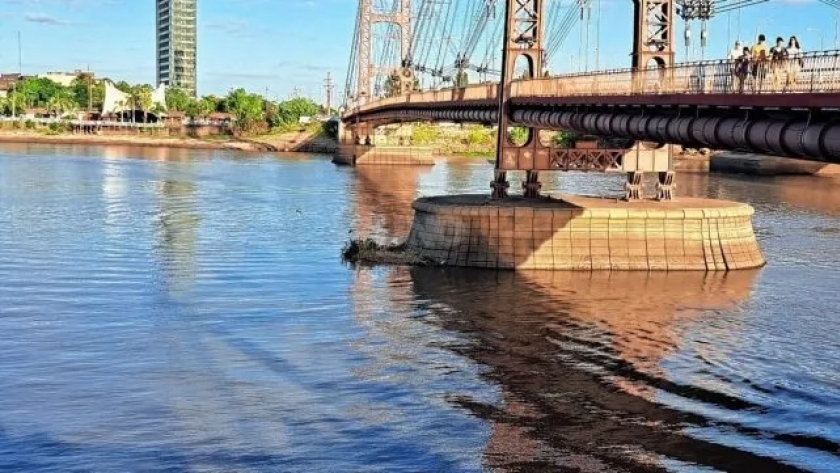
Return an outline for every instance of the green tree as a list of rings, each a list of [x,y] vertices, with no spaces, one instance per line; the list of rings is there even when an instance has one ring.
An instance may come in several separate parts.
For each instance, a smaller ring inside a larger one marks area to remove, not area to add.
[[[463,70],[459,70],[455,75],[454,80],[454,86],[457,88],[463,88],[468,86],[469,82],[469,78],[467,72]]]
[[[573,147],[576,139],[576,134],[572,132],[566,131],[559,131],[553,136],[552,142],[554,146],[566,148]]]
[[[236,126],[243,131],[248,131],[252,130],[255,124],[261,120],[264,120],[264,109],[263,105],[264,101],[262,97],[256,94],[251,94],[240,88],[230,92],[225,99],[225,107],[235,118]]]
[[[115,83],[114,86],[119,90],[127,94],[129,94],[132,92],[133,86],[122,79],[121,81]]]
[[[302,117],[310,117],[318,115],[321,107],[309,98],[294,98],[280,103],[279,106],[283,114],[296,123]]]
[[[61,91],[67,89],[63,86],[46,78],[29,78],[17,83],[14,91],[15,99],[20,108],[41,107],[47,107],[52,97]]]
[[[529,129],[522,127],[513,127],[508,130],[508,136],[510,141],[515,145],[520,146],[524,145],[527,141],[529,137]]]
[[[187,112],[187,107],[195,100],[191,98],[187,92],[179,88],[167,88],[165,92],[167,109],[174,111]]]
[[[201,100],[197,101],[197,110],[198,116],[202,118],[206,118],[217,110],[218,106],[218,100],[211,96],[204,96]]]
[[[389,75],[385,80],[383,84],[384,92],[386,97],[391,97],[395,96],[400,95],[400,87],[399,76]]]
[[[167,108],[161,104],[159,103],[155,103],[152,107],[150,111],[152,113],[156,116],[159,121],[163,115],[167,113]]]
[[[152,100],[152,86],[146,84],[136,86],[132,91],[135,96],[135,102],[138,108],[143,111],[143,123],[149,123],[149,112],[152,108],[153,103]]]
[[[199,106],[197,101],[192,100],[187,103],[185,109],[183,110],[186,115],[193,121],[197,119],[200,115]]]
[[[57,91],[48,101],[46,105],[49,112],[58,116],[64,116],[66,113],[71,112],[78,108],[71,91],[71,90],[64,88]]]
[[[90,105],[93,111],[101,108],[104,101],[105,89],[105,85],[104,81],[91,79],[89,84],[87,76],[80,76],[74,79],[69,88],[77,107],[81,109],[87,109],[89,104],[89,86],[91,95]]]

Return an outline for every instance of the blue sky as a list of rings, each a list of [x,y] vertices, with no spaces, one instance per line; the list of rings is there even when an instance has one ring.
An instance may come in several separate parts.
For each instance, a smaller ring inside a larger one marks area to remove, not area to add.
[[[242,87],[274,97],[287,97],[296,88],[320,100],[324,76],[329,70],[336,80],[338,90],[343,89],[356,12],[356,0],[199,0],[199,94],[222,94],[233,88]],[[17,31],[21,31],[23,50],[23,68],[25,73],[91,68],[97,75],[137,82],[152,83],[155,77],[154,26],[154,0],[0,0],[0,71],[17,71]],[[738,35],[737,26],[740,20],[742,38],[751,42],[757,27],[769,37],[798,35],[807,51],[818,49],[821,35],[826,50],[834,46],[836,11],[814,0],[772,0],[766,4],[749,7],[741,12],[721,15],[712,21],[706,58],[723,56]],[[601,0],[600,42],[594,18],[590,26],[590,50],[599,42],[601,68],[627,65],[632,31],[630,0]],[[579,59],[583,44],[580,32],[574,30],[552,65],[552,72],[582,70],[586,64]],[[686,57],[680,23],[677,41],[680,58]],[[593,69],[596,61],[591,53],[588,66]],[[694,38],[699,40],[699,26],[695,26]]]
[[[287,96],[296,86],[304,93],[319,94],[327,71],[343,86],[354,25],[355,0],[198,0],[198,44],[199,94],[222,93],[239,86],[262,93],[268,88],[270,96]],[[84,69],[88,67],[98,75],[141,83],[152,83],[155,79],[154,23],[155,19],[155,0],[0,0],[0,71],[17,71],[17,31],[21,31],[24,73]]]

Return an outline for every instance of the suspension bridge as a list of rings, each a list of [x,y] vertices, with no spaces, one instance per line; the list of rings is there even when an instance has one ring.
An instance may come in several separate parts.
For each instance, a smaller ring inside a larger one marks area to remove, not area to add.
[[[763,0],[632,0],[632,40],[628,42],[630,68],[551,75],[549,66],[564,63],[558,54],[577,23],[591,16],[592,0],[574,0],[564,8],[563,0],[360,0],[342,115],[345,139],[356,146],[368,146],[376,127],[392,123],[431,122],[477,123],[498,126],[495,175],[491,185],[493,198],[508,198],[507,172],[524,171],[523,197],[540,198],[540,171],[622,171],[627,173],[625,201],[644,203],[643,174],[657,174],[656,201],[670,201],[674,194],[674,146],[744,151],[840,164],[840,54],[836,51],[798,52],[782,58],[758,57],[741,68],[735,60],[676,62],[676,25],[679,18],[688,26],[699,21],[703,47],[708,34],[707,24],[716,15],[751,7]],[[751,207],[729,203],[716,219],[699,218],[697,228],[706,247],[691,254],[704,256],[690,264],[676,257],[663,260],[680,262],[673,269],[729,269],[763,265],[750,224]],[[470,246],[428,240],[412,229],[415,245],[454,258],[457,264],[502,267],[499,250],[478,251],[479,262],[469,260]],[[460,201],[454,214],[440,202],[415,204],[416,214],[431,214],[420,227],[446,227],[442,222],[464,210],[470,216],[471,205]],[[586,146],[558,147],[543,137],[549,132],[558,130],[599,137]],[[631,269],[625,244],[619,257],[607,250],[618,263],[593,263],[594,253],[586,253],[584,268]],[[526,258],[510,258],[512,266],[559,267],[554,263],[537,264],[532,258],[536,246]],[[524,127],[528,137],[524,142],[513,142],[508,131],[513,127]],[[716,204],[684,202],[682,219],[689,210],[721,207]],[[706,224],[734,229],[732,235],[701,230]],[[651,252],[646,250],[646,263],[639,265],[651,270]],[[660,226],[669,218],[663,213],[653,225]],[[448,235],[458,229],[436,228]],[[579,208],[588,208],[592,202],[579,202]],[[836,8],[835,0],[825,0],[826,5]],[[692,239],[688,231],[677,239]]]

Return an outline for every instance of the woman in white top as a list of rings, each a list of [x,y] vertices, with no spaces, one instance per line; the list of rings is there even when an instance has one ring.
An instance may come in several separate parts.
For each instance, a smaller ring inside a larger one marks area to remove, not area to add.
[[[803,52],[796,36],[791,36],[788,43],[787,50],[788,69],[787,86],[787,90],[795,90],[798,73],[799,73],[803,66]]]
[[[730,92],[735,91],[735,86],[737,82],[737,69],[739,60],[743,55],[743,49],[742,45],[740,41],[736,41],[734,47],[730,52],[727,58],[729,62],[730,72],[730,81],[729,90]]]

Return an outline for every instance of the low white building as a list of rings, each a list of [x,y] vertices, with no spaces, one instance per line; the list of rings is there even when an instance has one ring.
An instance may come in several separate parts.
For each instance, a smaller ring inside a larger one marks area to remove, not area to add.
[[[37,75],[38,78],[45,78],[62,85],[68,87],[72,84],[74,80],[81,76],[86,75],[93,75],[90,73],[78,70],[74,72],[49,72],[42,74]]]

